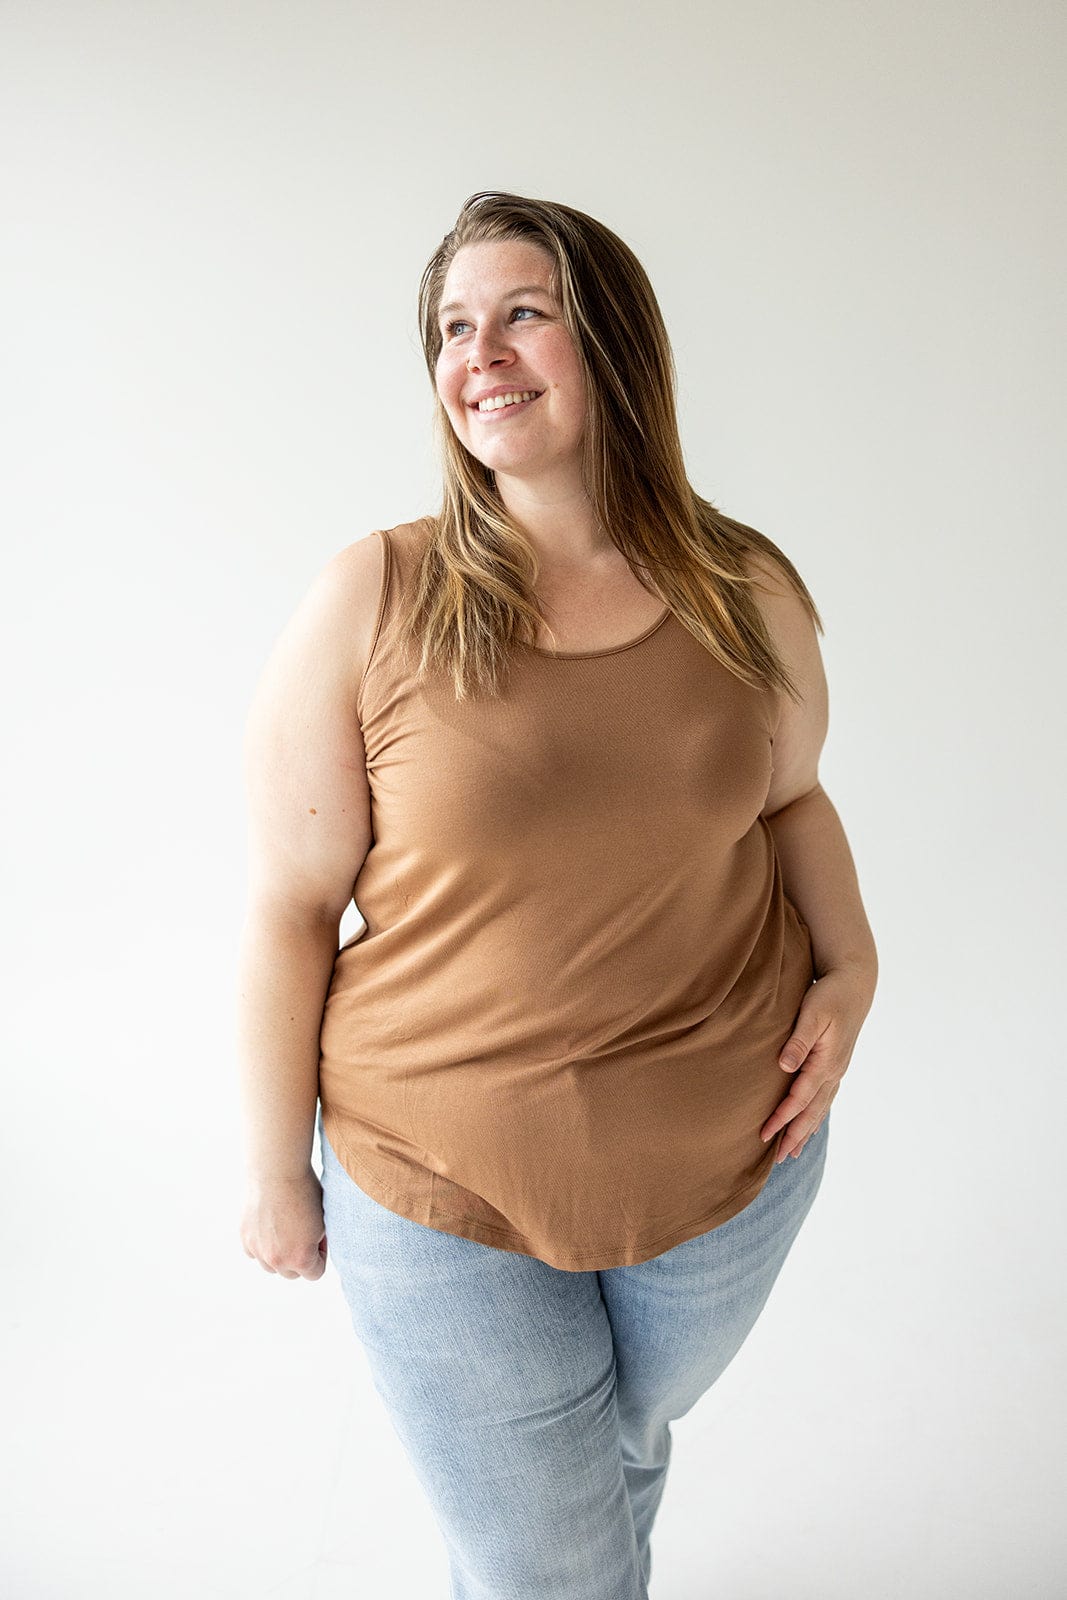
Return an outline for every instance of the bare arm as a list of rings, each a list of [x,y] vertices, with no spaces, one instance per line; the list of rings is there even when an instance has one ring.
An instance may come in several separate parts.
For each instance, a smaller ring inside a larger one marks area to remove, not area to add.
[[[857,984],[873,1000],[878,978],[877,950],[861,896],[855,864],[841,820],[829,797],[820,784],[767,818],[781,864],[787,894],[807,924],[811,935],[816,978],[821,978],[830,971],[854,972]]]
[[[338,919],[286,912],[285,908],[250,904],[241,939],[239,976],[238,1045],[245,1133],[245,1168],[248,1182],[296,1179],[312,1171],[311,1161],[318,1090],[319,1038],[322,1012],[338,945]]]
[[[773,773],[763,812],[780,860],[785,891],[809,927],[817,981],[805,993],[790,1036],[782,1046],[778,1062],[793,1081],[787,1093],[760,1131],[765,1142],[782,1133],[776,1161],[798,1156],[828,1112],[853,1053],[857,1037],[872,1004],[878,978],[878,955],[861,897],[855,866],[840,818],[818,779],[818,762],[828,727],[828,691],[815,629],[804,604],[765,561],[755,564],[760,586],[754,591],[772,637],[801,694],[800,705],[784,694],[773,746]]]
[[[339,923],[372,838],[365,755],[355,702],[377,609],[382,567],[381,539],[369,536],[340,552],[320,572],[278,639],[257,686],[245,729],[244,760],[248,816],[248,902],[240,943],[237,1030],[247,1178],[253,1188],[297,1182],[311,1174],[322,1012],[338,945]]]
[[[869,990],[872,1001],[877,981],[877,951],[863,905],[853,858],[839,815],[819,780],[818,765],[828,728],[828,688],[816,632],[805,606],[765,558],[751,564],[760,584],[754,594],[775,643],[801,694],[800,705],[783,693],[780,715],[774,738],[772,779],[762,814],[774,838],[786,892],[809,927],[817,977],[842,969],[854,972],[858,989]]]

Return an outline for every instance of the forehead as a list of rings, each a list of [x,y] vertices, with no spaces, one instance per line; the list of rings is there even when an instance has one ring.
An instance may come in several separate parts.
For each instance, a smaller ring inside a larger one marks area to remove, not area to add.
[[[462,246],[448,268],[442,290],[442,310],[446,302],[468,300],[505,294],[515,287],[539,285],[551,293],[555,262],[542,246],[527,240],[481,242]]]

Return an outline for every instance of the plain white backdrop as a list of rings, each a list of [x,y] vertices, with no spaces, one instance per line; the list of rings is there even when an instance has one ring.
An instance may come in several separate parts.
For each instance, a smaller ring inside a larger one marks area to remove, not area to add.
[[[468,193],[492,187],[559,200],[595,214],[634,247],[656,287],[678,359],[680,424],[691,482],[722,509],[775,538],[803,573],[823,614],[832,724],[820,774],[848,832],[881,959],[880,989],[835,1104],[824,1186],[754,1333],[715,1389],[674,1428],[675,1455],[654,1542],[653,1600],[1046,1600],[1067,1588],[1062,1508],[1063,1126],[1064,121],[1067,14],[1056,4],[725,2],[481,4],[7,2],[0,9],[4,737],[4,1513],[0,1589],[13,1600],[444,1600],[448,1578],[435,1524],[373,1388],[332,1268],[316,1283],[270,1276],[240,1248],[240,1130],[232,1015],[246,864],[239,741],[250,693],[273,640],[320,566],[344,544],[436,508],[431,395],[415,328],[418,276]]]

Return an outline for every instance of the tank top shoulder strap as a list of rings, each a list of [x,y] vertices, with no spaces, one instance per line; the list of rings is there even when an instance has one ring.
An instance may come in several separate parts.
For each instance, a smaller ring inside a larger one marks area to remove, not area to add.
[[[418,560],[424,547],[431,519],[423,519],[375,531],[382,542],[382,571],[377,609],[368,655],[357,698],[357,710],[363,716],[365,695],[371,686],[396,665],[397,626],[411,591]]]

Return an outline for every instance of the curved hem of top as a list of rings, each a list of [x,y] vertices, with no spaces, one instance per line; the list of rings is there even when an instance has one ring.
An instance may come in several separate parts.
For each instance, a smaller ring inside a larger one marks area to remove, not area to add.
[[[381,1182],[361,1163],[355,1160],[343,1139],[331,1140],[339,1159],[352,1180],[379,1204],[417,1224],[491,1247],[525,1255],[561,1271],[608,1271],[619,1267],[643,1264],[729,1221],[759,1196],[773,1169],[783,1130],[769,1142],[766,1167],[705,1216],[668,1232],[649,1244],[635,1245],[619,1259],[604,1260],[611,1252],[592,1250],[573,1253],[568,1264],[537,1255],[521,1234],[468,1219],[458,1214],[436,1211],[432,1222],[414,1213],[416,1209],[401,1192]],[[366,1175],[357,1178],[356,1171]]]

